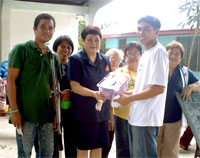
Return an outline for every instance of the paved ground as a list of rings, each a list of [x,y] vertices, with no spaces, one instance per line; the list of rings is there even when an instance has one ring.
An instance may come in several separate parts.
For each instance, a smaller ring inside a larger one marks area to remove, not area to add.
[[[189,150],[186,151],[180,148],[179,153],[179,158],[193,158],[194,156],[194,155],[196,148],[196,144],[195,139],[192,139],[191,146],[190,144]],[[115,141],[112,146],[111,151],[109,154],[109,158],[116,158],[116,152]],[[184,132],[184,129],[183,130]]]
[[[0,158],[17,158],[17,150],[15,138],[15,129],[12,125],[8,124],[8,116],[4,116],[6,117],[0,117]],[[194,139],[193,139],[190,146],[189,151],[185,151],[181,149],[180,150],[180,154],[179,158],[192,158],[194,157],[195,147],[195,143]],[[115,142],[113,142],[112,148],[110,154],[109,153],[109,158],[114,158],[116,157],[116,153]],[[32,158],[36,157],[35,156],[35,154],[33,150],[33,154]],[[64,154],[62,154],[62,157],[64,157]]]

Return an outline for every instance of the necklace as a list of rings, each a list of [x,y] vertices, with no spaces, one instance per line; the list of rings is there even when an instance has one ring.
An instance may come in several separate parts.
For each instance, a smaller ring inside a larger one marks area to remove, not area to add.
[[[129,72],[128,67],[127,69],[129,74],[130,78],[128,82],[128,87],[134,87],[135,83],[135,81],[132,76],[130,70]]]
[[[42,48],[40,48],[40,50],[44,50],[48,48],[46,47]]]
[[[62,77],[66,75],[66,73],[65,68],[66,70],[65,65],[63,65],[61,66],[62,72]]]
[[[40,52],[46,52],[47,48],[48,47],[42,47],[44,48],[38,48],[42,51]]]

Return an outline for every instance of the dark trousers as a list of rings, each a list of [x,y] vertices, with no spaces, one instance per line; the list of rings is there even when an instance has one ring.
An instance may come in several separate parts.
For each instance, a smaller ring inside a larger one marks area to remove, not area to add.
[[[184,132],[180,139],[180,145],[184,146],[186,150],[188,148],[193,137],[193,134],[189,125]]]
[[[59,158],[59,151],[62,151],[63,149],[62,139],[62,135],[58,134],[58,132],[54,132],[54,147],[53,158]]]
[[[129,158],[130,156],[129,148],[129,144],[128,127],[128,120],[125,120],[121,118],[114,115],[114,126],[115,130],[116,146],[116,157],[119,158]]]
[[[65,157],[68,158],[76,158],[77,156],[77,150],[75,142],[75,137],[76,137],[75,133],[76,133],[74,129],[74,122],[72,118],[72,114],[69,108],[69,110],[63,110],[62,108],[61,112],[63,127],[64,139],[64,143]]]
[[[114,136],[114,131],[109,131],[109,136],[110,146],[105,148],[102,148],[102,158],[108,158],[109,153],[112,146],[112,144]]]

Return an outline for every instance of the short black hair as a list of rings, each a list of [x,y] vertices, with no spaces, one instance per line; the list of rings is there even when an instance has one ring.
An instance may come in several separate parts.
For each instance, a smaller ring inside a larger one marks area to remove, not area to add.
[[[142,17],[138,20],[138,24],[142,23],[143,22],[150,24],[154,29],[160,29],[161,28],[161,24],[159,19],[155,17],[148,15],[144,17]]]
[[[89,25],[88,26],[87,25],[83,31],[82,30],[81,36],[84,41],[86,37],[88,34],[100,35],[99,36],[101,39],[102,37],[100,30],[97,26]]]
[[[47,13],[42,13],[44,14],[40,14],[35,18],[34,25],[34,26],[36,29],[41,19],[51,19],[53,21],[54,27],[54,29],[56,25],[55,18],[54,17]]]
[[[54,42],[53,45],[53,49],[56,53],[57,51],[58,46],[63,42],[61,41],[67,41],[68,43],[72,48],[72,53],[74,49],[74,45],[71,39],[68,35],[63,35],[59,36]]]
[[[130,49],[134,48],[137,48],[140,53],[141,56],[142,52],[142,48],[141,45],[137,42],[136,41],[132,41],[128,43],[125,48],[124,55],[124,60],[127,55],[127,53]]]

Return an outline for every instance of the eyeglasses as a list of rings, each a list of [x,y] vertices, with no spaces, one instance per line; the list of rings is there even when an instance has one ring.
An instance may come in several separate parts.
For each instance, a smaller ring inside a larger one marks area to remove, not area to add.
[[[140,53],[138,51],[137,53],[131,54],[132,53],[127,53],[127,57],[136,57],[140,55]]]

